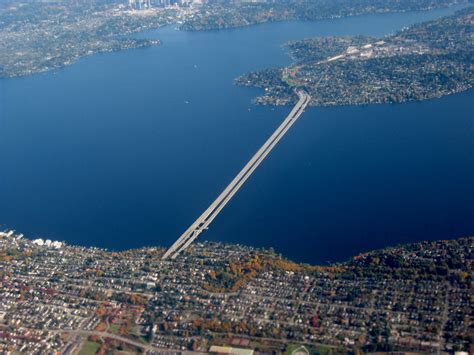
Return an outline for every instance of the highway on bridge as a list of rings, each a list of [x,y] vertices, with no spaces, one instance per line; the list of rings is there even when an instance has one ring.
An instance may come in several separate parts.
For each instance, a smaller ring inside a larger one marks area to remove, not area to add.
[[[207,229],[210,224],[224,207],[237,192],[245,182],[276,145],[298,118],[299,118],[310,101],[310,97],[305,91],[297,91],[299,100],[292,110],[282,123],[239,173],[219,196],[197,220],[186,230],[166,252],[163,256],[163,259],[171,258],[174,259],[194,241],[203,231]]]

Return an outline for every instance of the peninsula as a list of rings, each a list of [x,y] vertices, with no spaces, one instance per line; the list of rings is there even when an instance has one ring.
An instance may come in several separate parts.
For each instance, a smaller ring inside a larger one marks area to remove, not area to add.
[[[295,88],[306,90],[312,98],[310,105],[317,106],[326,106],[383,103],[397,103],[409,101],[430,99],[464,91],[472,88],[474,81],[474,50],[472,33],[474,28],[474,8],[470,7],[459,11],[455,15],[412,26],[386,38],[373,38],[364,36],[348,37],[324,37],[307,39],[288,43],[287,47],[295,62],[290,67],[271,69],[250,73],[236,79],[237,84],[263,88],[266,92],[255,100],[258,104],[286,105],[297,101],[293,92]]]
[[[159,39],[154,40],[139,38],[130,34],[160,28],[165,25],[176,24],[183,30],[198,30],[227,28],[253,24],[267,21],[296,19],[305,20],[313,20],[371,13],[420,10],[424,10],[465,3],[468,0],[371,0],[357,1],[357,5],[353,5],[351,0],[329,1],[323,0],[313,1],[291,0],[264,0],[254,4],[244,1],[213,1],[208,3],[197,0],[160,0],[148,1],[136,7],[144,1],[114,0],[2,0],[0,4],[0,78],[22,76],[56,69],[72,64],[80,58],[97,53],[144,47],[159,44]]]

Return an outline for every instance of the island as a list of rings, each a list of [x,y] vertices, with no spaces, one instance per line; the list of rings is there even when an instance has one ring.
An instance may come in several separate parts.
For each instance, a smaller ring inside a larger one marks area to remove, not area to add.
[[[0,231],[0,352],[89,354],[100,353],[116,353],[120,351],[156,353],[164,351],[229,352],[232,347],[251,355],[255,351],[291,354],[324,354],[384,351],[422,351],[428,353],[443,351],[468,351],[472,340],[471,292],[473,279],[474,237],[413,243],[362,253],[344,262],[321,266],[294,263],[270,249],[260,249],[242,245],[202,242],[195,243],[174,260],[163,260],[164,248],[152,247],[121,251],[110,251],[94,247],[83,247],[39,238],[31,240],[12,231]]]
[[[430,99],[461,92],[472,88],[474,81],[474,47],[472,37],[474,25],[473,19],[474,7],[468,7],[452,15],[437,20],[414,25],[395,34],[382,38],[373,38],[365,36],[343,37],[322,37],[290,42],[286,46],[295,62],[288,67],[264,70],[246,74],[236,79],[236,84],[259,87],[265,90],[263,95],[254,100],[260,104],[285,105],[298,101],[293,89],[305,90],[312,98],[310,105],[319,106],[350,105],[392,103]]]

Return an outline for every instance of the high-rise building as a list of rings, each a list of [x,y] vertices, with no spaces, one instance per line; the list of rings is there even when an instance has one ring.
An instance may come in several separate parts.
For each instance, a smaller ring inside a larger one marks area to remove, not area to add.
[[[128,3],[131,8],[140,10],[143,9],[151,8],[151,0],[128,0]]]

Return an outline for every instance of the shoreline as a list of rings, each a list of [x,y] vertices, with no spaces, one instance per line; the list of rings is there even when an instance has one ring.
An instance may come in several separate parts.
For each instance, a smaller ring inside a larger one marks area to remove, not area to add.
[[[452,9],[454,7],[459,10],[473,5],[468,2],[464,2],[441,7],[433,7],[424,9],[397,11],[378,11],[342,16],[324,17],[312,20],[300,19],[285,19],[273,21],[269,20],[261,22],[251,23],[240,26],[191,30],[182,28],[183,24],[179,18],[174,21],[150,28],[137,30],[131,30],[116,36],[129,40],[137,40],[132,35],[136,35],[159,30],[167,26],[173,26],[176,30],[193,33],[202,32],[223,31],[241,29],[256,26],[275,23],[297,22],[316,23],[323,21],[332,21],[350,18],[355,18],[365,16],[372,16],[393,14],[416,13],[423,13],[432,11]],[[81,59],[100,54],[105,54],[129,50],[144,48],[149,48],[158,45],[162,45],[162,40],[158,38],[151,39],[145,38],[140,39],[151,43],[133,45],[127,48],[105,49],[96,50],[91,53],[86,53],[82,55],[74,56],[63,63],[48,68],[44,68],[27,72],[20,72],[9,75],[0,75],[0,80],[9,79],[22,78],[64,69],[75,64]],[[104,36],[104,40],[108,39]]]
[[[189,248],[192,252],[183,251],[181,258],[186,258],[188,254],[192,253],[195,244],[197,249],[219,246],[224,249],[235,247],[248,249],[258,253],[269,253],[294,264],[306,267],[334,267],[344,265],[365,255],[387,251],[400,248],[407,248],[416,245],[426,243],[441,243],[467,239],[474,239],[474,234],[428,240],[422,239],[410,242],[393,244],[380,248],[370,249],[356,253],[344,260],[338,261],[324,263],[326,264],[301,262],[290,259],[283,253],[276,250],[272,247],[260,247],[246,244],[216,241],[211,241],[204,239],[191,244]],[[181,260],[173,258],[161,259],[162,254],[163,256],[169,248],[158,245],[146,245],[135,248],[113,249],[105,248],[92,245],[90,246],[71,244],[69,242],[49,239],[39,237],[32,239],[13,229],[8,229],[0,230],[0,240],[9,238],[18,241],[22,240],[33,246],[47,250],[60,252],[63,248],[70,249],[79,249],[85,251],[90,251],[99,252],[107,254],[122,254],[137,253],[151,251],[158,253],[162,262],[167,263],[171,263]]]
[[[122,350],[124,346],[133,353],[138,348],[149,350],[174,349],[200,351],[204,353],[238,344],[248,352],[287,353],[299,347],[344,353],[360,351],[367,353],[376,350],[414,350],[430,352],[468,349],[469,345],[462,336],[469,332],[469,323],[462,322],[471,309],[467,290],[471,282],[473,237],[433,242],[423,242],[359,254],[342,264],[330,266],[313,266],[294,263],[271,251],[230,244],[197,243],[185,254],[174,261],[163,261],[157,248],[141,249],[118,253],[67,246],[58,250],[34,245],[23,239],[10,238],[0,236],[0,296],[2,300],[0,324],[4,341],[0,343],[0,351],[17,350],[30,353],[60,352],[83,349]],[[408,328],[414,319],[418,320],[419,328]],[[398,337],[396,331],[403,326],[406,333]],[[57,337],[61,334],[74,336]]]

